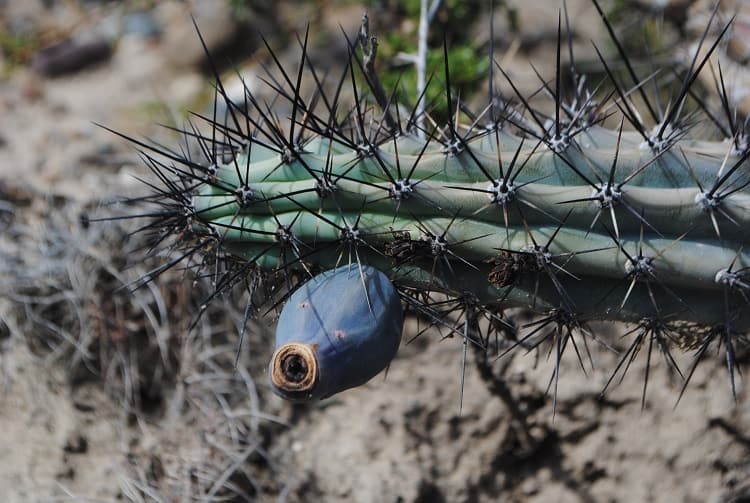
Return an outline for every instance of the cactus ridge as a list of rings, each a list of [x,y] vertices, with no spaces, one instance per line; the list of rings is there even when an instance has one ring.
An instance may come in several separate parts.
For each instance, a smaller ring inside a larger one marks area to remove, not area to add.
[[[266,42],[281,78],[267,80],[289,114],[281,117],[246,87],[240,103],[228,95],[215,68],[215,102],[212,116],[199,115],[181,131],[186,145],[177,150],[132,138],[157,179],[151,196],[137,199],[157,205],[144,229],[155,234],[156,247],[182,250],[143,282],[180,263],[202,270],[213,259],[217,295],[244,281],[274,298],[277,283],[285,283],[290,290],[319,271],[354,263],[376,267],[390,276],[406,306],[469,343],[486,346],[492,334],[510,329],[502,311],[519,305],[542,314],[510,347],[534,348],[552,341],[558,363],[564,349],[571,347],[585,370],[584,345],[598,339],[585,323],[592,320],[626,321],[636,327],[625,335],[633,338],[604,389],[608,389],[643,346],[660,350],[667,365],[687,382],[711,346],[721,346],[735,394],[736,347],[750,326],[750,254],[746,229],[750,228],[750,148],[747,125],[736,117],[720,70],[716,81],[722,109],[717,115],[699,97],[696,80],[727,33],[729,21],[712,37],[707,27],[688,69],[682,69],[678,89],[666,106],[645,91],[659,76],[639,77],[598,1],[594,1],[626,71],[623,79],[597,48],[605,78],[593,86],[571,61],[571,76],[564,78],[560,54],[566,47],[559,22],[555,82],[541,81],[540,94],[552,98],[545,110],[517,90],[510,75],[490,57],[492,63],[515,92],[501,97],[491,82],[488,105],[476,115],[453,93],[445,44],[443,84],[449,112],[445,124],[419,129],[415,106],[406,118],[397,91],[385,99],[358,52],[365,47],[361,35],[349,43],[349,61],[331,94],[307,55],[308,32],[300,42],[301,56],[296,70],[284,67]],[[669,351],[675,343],[696,350],[690,370],[681,371]],[[700,327],[698,340],[688,341],[680,327]],[[302,82],[314,81],[313,98],[304,99]],[[343,103],[344,89],[355,97],[350,107]],[[202,132],[200,121],[210,126],[210,135]]]

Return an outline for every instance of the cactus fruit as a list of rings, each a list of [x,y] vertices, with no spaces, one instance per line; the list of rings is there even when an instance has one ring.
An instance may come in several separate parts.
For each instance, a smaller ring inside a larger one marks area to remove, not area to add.
[[[557,358],[571,345],[581,361],[577,339],[594,337],[584,324],[591,319],[636,323],[635,340],[615,372],[629,362],[643,344],[657,344],[668,364],[676,366],[668,349],[674,341],[697,352],[685,382],[713,344],[723,346],[734,394],[735,348],[750,325],[750,240],[750,142],[747,129],[730,107],[721,73],[717,79],[724,105],[725,118],[707,112],[695,83],[730,26],[728,22],[714,39],[705,34],[668,105],[645,91],[662,76],[639,77],[597,1],[592,0],[609,32],[626,75],[615,74],[613,57],[605,58],[597,48],[605,78],[596,86],[579,73],[572,59],[570,76],[564,78],[560,54],[566,48],[559,22],[555,81],[540,83],[540,93],[551,97],[551,112],[541,110],[522,95],[500,96],[492,85],[487,108],[475,115],[453,94],[446,44],[443,83],[449,112],[445,125],[419,129],[419,117],[404,114],[396,92],[386,98],[369,61],[362,61],[358,52],[370,38],[362,35],[349,44],[350,58],[333,94],[325,89],[307,54],[307,34],[300,42],[302,55],[297,69],[286,68],[272,55],[282,78],[270,81],[280,103],[292,111],[283,121],[246,87],[241,104],[229,97],[216,73],[216,93],[226,109],[226,121],[204,116],[213,132],[206,136],[193,123],[183,131],[187,143],[198,143],[199,155],[135,140],[162,185],[151,199],[159,208],[146,228],[158,232],[158,241],[184,250],[164,268],[192,258],[196,253],[221,259],[217,293],[243,281],[253,286],[283,283],[303,287],[290,297],[291,306],[307,295],[358,270],[355,285],[382,283],[380,273],[388,276],[407,306],[481,346],[488,340],[486,330],[505,330],[504,309],[521,306],[544,316],[510,345],[533,349],[546,339],[557,345]],[[324,305],[358,313],[353,323],[368,324],[381,308],[367,287],[372,303],[369,314],[363,295],[325,294]],[[278,326],[296,333],[307,323],[287,315],[287,305]],[[311,101],[302,98],[302,78],[315,80],[316,92]],[[322,397],[362,382],[358,379],[314,393]],[[345,85],[355,99],[349,108],[340,99]],[[513,81],[489,54],[494,67],[515,91]],[[450,315],[461,312],[468,323],[453,322]],[[336,321],[319,319],[327,334]],[[329,275],[316,273],[342,266]],[[391,354],[390,343],[378,351]],[[391,325],[397,318],[382,316]]]
[[[321,273],[303,284],[289,299],[282,310],[276,330],[276,349],[270,363],[269,373],[274,391],[284,398],[295,400],[308,400],[327,397],[349,388],[361,385],[387,367],[397,351],[401,338],[403,319],[400,297],[386,275],[374,268],[367,266],[345,265],[334,270]]]

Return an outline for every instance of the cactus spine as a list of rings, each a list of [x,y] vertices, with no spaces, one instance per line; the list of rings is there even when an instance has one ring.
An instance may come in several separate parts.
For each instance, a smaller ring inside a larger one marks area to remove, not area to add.
[[[750,329],[750,260],[747,231],[750,226],[750,143],[745,129],[730,114],[716,127],[727,137],[722,140],[700,139],[694,132],[697,112],[686,112],[697,78],[729,26],[714,39],[703,38],[705,56],[697,56],[682,77],[680,89],[666,108],[650,102],[643,89],[646,81],[638,79],[596,1],[633,82],[627,86],[609,70],[608,61],[601,60],[613,91],[609,94],[587,87],[582,75],[572,74],[572,96],[564,96],[558,41],[556,80],[540,86],[552,99],[553,113],[538,111],[522,96],[491,96],[488,107],[465,127],[456,121],[463,107],[452,94],[446,48],[444,82],[450,117],[444,126],[418,130],[414,116],[393,118],[399,111],[357,55],[357,42],[350,45],[351,59],[334,95],[326,94],[307,58],[307,37],[302,44],[302,57],[295,73],[278,65],[283,78],[275,84],[280,99],[292,109],[286,125],[246,89],[243,107],[231,100],[218,80],[217,91],[228,111],[225,123],[209,118],[214,134],[203,137],[193,126],[184,134],[198,139],[203,155],[196,157],[141,143],[170,161],[146,157],[166,187],[156,195],[163,211],[157,218],[167,234],[180,235],[187,256],[208,247],[231,264],[219,281],[219,290],[249,278],[311,277],[315,272],[353,263],[375,267],[387,274],[408,305],[437,319],[442,312],[426,299],[435,291],[466,305],[465,314],[480,312],[499,317],[507,307],[522,306],[549,316],[558,331],[579,327],[588,320],[618,320],[655,328],[679,322],[708,328],[698,343],[699,357],[716,337],[725,345],[731,374],[734,368],[733,344],[738,333]],[[324,99],[305,101],[301,95],[301,81],[306,70]],[[343,85],[350,86],[355,102],[348,110],[338,100]],[[650,122],[633,108],[634,95],[642,96]],[[378,109],[366,103],[367,94],[373,95]]]

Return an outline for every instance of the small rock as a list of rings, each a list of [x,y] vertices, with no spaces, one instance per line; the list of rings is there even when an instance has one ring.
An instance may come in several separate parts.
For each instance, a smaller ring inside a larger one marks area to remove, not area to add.
[[[40,50],[34,55],[31,66],[37,72],[47,76],[52,77],[74,72],[91,65],[108,59],[112,53],[112,49],[108,40],[98,37],[94,37],[88,40],[81,40],[69,38],[46,48]]]

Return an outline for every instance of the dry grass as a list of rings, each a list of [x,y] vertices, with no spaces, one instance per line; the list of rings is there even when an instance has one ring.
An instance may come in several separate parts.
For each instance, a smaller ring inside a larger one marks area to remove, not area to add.
[[[12,344],[25,344],[44,362],[64,366],[72,388],[92,382],[105,388],[109,396],[118,403],[124,425],[150,431],[155,440],[147,452],[123,457],[122,494],[133,501],[219,501],[233,496],[242,500],[267,491],[269,482],[258,481],[258,476],[273,465],[266,452],[270,429],[283,421],[263,411],[264,400],[249,369],[264,369],[270,340],[263,324],[251,323],[241,352],[237,356],[238,338],[245,321],[246,292],[240,288],[213,301],[198,318],[201,303],[213,292],[210,278],[197,279],[190,272],[174,269],[133,290],[133,283],[161,264],[165,257],[142,258],[147,247],[144,234],[129,234],[133,223],[82,224],[76,216],[83,210],[66,201],[47,201],[49,207],[38,202],[20,212],[13,202],[4,202],[6,228],[0,245],[3,310]],[[40,219],[35,208],[42,208],[48,218]]]

